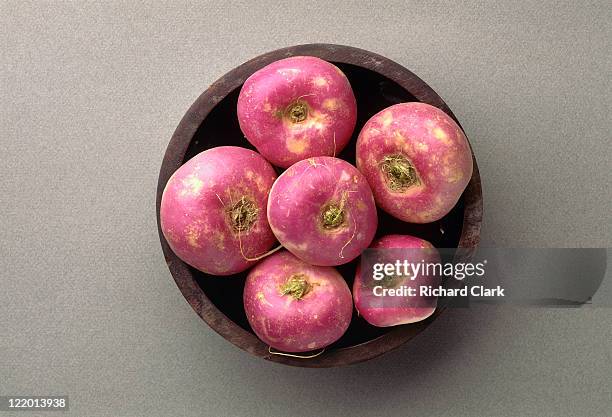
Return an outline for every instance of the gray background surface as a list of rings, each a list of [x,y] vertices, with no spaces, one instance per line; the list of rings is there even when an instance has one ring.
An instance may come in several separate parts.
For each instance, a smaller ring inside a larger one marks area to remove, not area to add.
[[[488,2],[484,3],[396,2],[314,2],[170,3],[0,2],[0,196],[0,394],[69,394],[73,416],[400,416],[603,416],[612,413],[612,314],[610,309],[566,309],[476,308],[445,314],[413,342],[379,359],[347,368],[320,370],[286,368],[249,356],[214,333],[193,313],[174,284],[164,262],[156,231],[154,200],[158,170],[168,140],[185,110],[211,82],[237,65],[265,51],[300,43],[323,42],[346,44],[378,52],[410,68],[441,94],[461,121],[473,145],[481,169],[485,199],[484,245],[551,247],[612,246],[611,215],[611,11],[609,2]]]

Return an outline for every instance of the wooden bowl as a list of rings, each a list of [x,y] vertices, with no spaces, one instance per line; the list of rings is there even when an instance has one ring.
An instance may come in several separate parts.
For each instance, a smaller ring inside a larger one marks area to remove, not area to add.
[[[351,142],[339,156],[355,164],[355,141],[364,123],[377,112],[396,103],[414,101],[424,102],[440,108],[456,120],[450,109],[432,88],[406,68],[380,55],[352,47],[328,44],[309,44],[280,49],[258,56],[227,73],[200,95],[181,120],[168,145],[161,168],[157,190],[157,215],[159,236],[167,264],[176,283],[187,301],[202,319],[223,337],[237,346],[259,357],[283,364],[306,367],[332,367],[368,360],[396,348],[411,339],[432,323],[445,308],[438,308],[432,316],[419,323],[386,328],[378,328],[370,325],[355,314],[345,335],[320,355],[309,359],[294,358],[270,353],[268,346],[257,338],[250,328],[243,308],[242,293],[246,272],[228,277],[209,276],[185,264],[172,251],[162,233],[159,220],[160,203],[164,188],[171,175],[186,161],[203,150],[222,145],[234,145],[253,149],[240,130],[236,114],[237,100],[241,86],[251,74],[274,61],[291,56],[304,55],[315,56],[334,63],[346,74],[353,88],[358,104],[358,121]],[[481,183],[475,159],[473,175],[459,202],[449,214],[437,222],[419,225],[404,223],[379,211],[379,228],[377,236],[391,233],[410,234],[426,239],[441,248],[467,248],[461,253],[468,254],[478,246],[482,216]],[[351,287],[357,261],[338,267]]]

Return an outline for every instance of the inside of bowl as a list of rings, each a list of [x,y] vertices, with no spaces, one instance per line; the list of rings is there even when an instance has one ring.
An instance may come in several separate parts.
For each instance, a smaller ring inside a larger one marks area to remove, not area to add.
[[[355,164],[355,145],[357,137],[362,127],[369,118],[381,110],[391,105],[403,102],[416,101],[415,97],[393,81],[376,72],[349,64],[335,63],[347,76],[353,88],[358,104],[358,115],[357,124],[351,141],[339,157]],[[186,153],[185,161],[207,149],[218,146],[239,146],[254,149],[244,137],[240,129],[236,115],[236,106],[240,89],[237,88],[221,101],[210,113],[200,126]],[[379,210],[379,224],[377,237],[389,234],[410,234],[428,240],[438,248],[450,248],[458,246],[462,228],[464,206],[462,198],[448,215],[437,222],[419,225],[402,222]],[[242,300],[242,291],[247,272],[227,277],[213,277],[192,268],[193,273],[200,287],[215,306],[229,318],[244,329],[251,331],[244,310]],[[349,328],[343,337],[328,349],[352,346],[370,341],[386,333],[390,328],[378,328],[370,325],[355,313]],[[338,268],[351,288],[358,259]]]

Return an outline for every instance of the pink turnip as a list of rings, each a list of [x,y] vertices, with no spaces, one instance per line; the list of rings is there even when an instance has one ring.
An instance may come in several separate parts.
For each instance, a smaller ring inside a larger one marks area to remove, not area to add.
[[[362,263],[358,266],[353,287],[353,295],[356,309],[361,316],[372,325],[379,327],[384,327],[417,322],[425,319],[435,312],[437,297],[419,296],[419,286],[430,286],[437,287],[440,282],[440,277],[431,272],[428,275],[424,269],[413,277],[393,275],[379,281],[374,280],[372,271],[361,271],[365,261],[362,257]],[[364,255],[368,265],[381,264],[393,264],[398,260],[416,264],[438,263],[440,260],[438,252],[430,243],[422,239],[407,235],[388,235],[377,240],[370,247],[375,250]],[[382,293],[382,289],[396,289],[403,286],[414,288],[416,292],[414,296],[402,295],[390,295]],[[382,287],[375,290],[376,285]]]
[[[275,169],[260,155],[245,148],[224,146],[211,149],[198,154],[183,165],[172,175],[165,188],[162,198],[160,210],[161,229],[168,243],[177,256],[190,265],[204,272],[217,275],[229,275],[245,270],[255,262],[249,259],[262,255],[276,242],[267,221],[266,208],[269,190],[276,178]]]
[[[245,285],[243,296],[244,306],[249,323],[258,337],[272,347],[285,352],[304,352],[322,348],[334,342],[344,334],[350,323],[352,314],[352,299],[350,291],[342,276],[332,267],[312,266],[300,260],[287,251],[281,251],[266,258],[249,272]]]
[[[278,166],[285,168],[301,160],[315,156],[334,156],[344,148],[350,139],[356,123],[356,101],[349,82],[340,69],[330,63],[315,57],[307,56],[297,56],[276,61],[257,71],[247,79],[242,88],[238,100],[237,113],[240,126],[247,139],[269,161]]]
[[[468,142],[461,128],[442,110],[424,103],[411,102],[394,105],[373,116],[365,125],[359,135],[357,145],[357,166],[367,179],[372,189],[378,206],[393,216],[404,221],[415,223],[428,223],[442,218],[454,207],[472,176],[472,157]]]
[[[273,232],[281,244],[299,258],[313,265],[333,266],[346,263],[357,257],[372,242],[377,226],[377,216],[374,198],[365,178],[354,166],[343,160],[331,157],[314,157],[297,163],[286,170],[273,185],[268,202],[268,219]]]

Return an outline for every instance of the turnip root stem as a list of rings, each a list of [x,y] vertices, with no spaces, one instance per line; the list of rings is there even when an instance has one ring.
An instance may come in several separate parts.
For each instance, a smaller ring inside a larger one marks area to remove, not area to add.
[[[250,200],[243,196],[237,202],[229,207],[228,211],[233,229],[237,232],[248,231],[257,218],[258,212],[259,210],[253,201]]]
[[[293,103],[287,107],[286,114],[290,121],[294,123],[298,123],[302,122],[307,118],[308,114],[308,107],[306,103],[302,100],[298,100]]]
[[[330,204],[323,209],[322,216],[322,224],[325,229],[334,229],[340,226],[344,221],[344,212],[342,207],[334,204]]]
[[[397,155],[385,156],[381,163],[381,169],[386,175],[390,189],[394,191],[403,191],[420,182],[417,175],[416,170],[409,160],[404,156],[398,153]]]
[[[303,274],[295,274],[290,276],[286,283],[281,286],[280,291],[282,295],[289,295],[298,300],[302,299],[311,289],[312,285],[307,281],[307,277]]]
[[[345,191],[342,196],[341,200],[339,204],[329,204],[324,207],[322,211],[322,224],[325,229],[336,229],[344,223],[345,217],[345,213],[344,209],[349,191]]]

